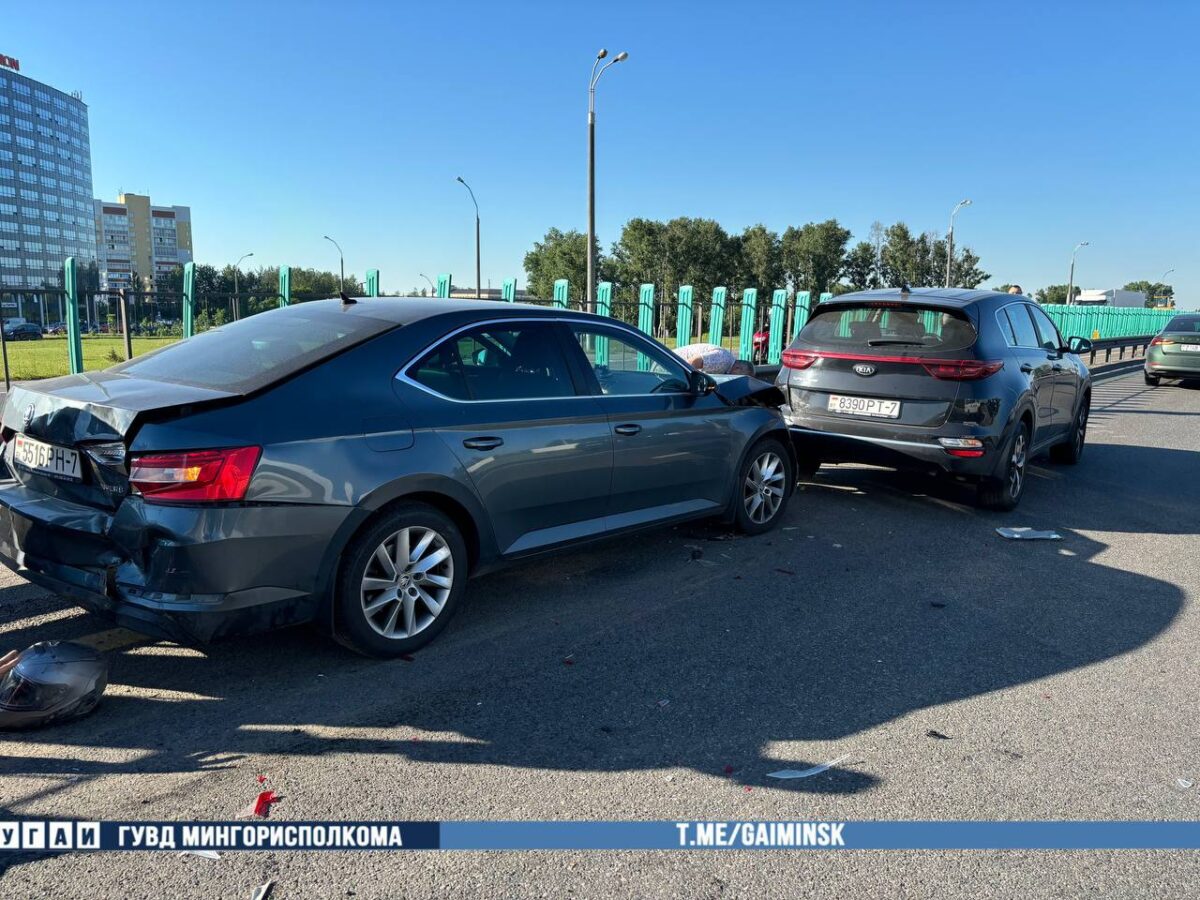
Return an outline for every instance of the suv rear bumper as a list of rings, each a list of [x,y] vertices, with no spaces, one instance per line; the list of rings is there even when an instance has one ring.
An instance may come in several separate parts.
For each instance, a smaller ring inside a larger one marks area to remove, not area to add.
[[[317,588],[328,539],[349,510],[336,507],[151,507],[130,498],[113,514],[31,491],[15,482],[0,485],[0,562],[30,581],[136,631],[185,644],[203,643],[226,636],[259,632],[311,620],[316,615],[320,597]]]
[[[858,435],[812,429],[797,425],[790,425],[789,429],[795,449],[802,456],[815,456],[826,462],[853,462],[892,468],[946,473],[967,478],[976,479],[993,476],[999,464],[1000,454],[993,437],[980,435],[961,435],[980,439],[984,445],[984,454],[978,457],[959,457],[949,454],[936,440],[936,436],[920,441],[879,436]],[[960,435],[939,435],[947,437]]]

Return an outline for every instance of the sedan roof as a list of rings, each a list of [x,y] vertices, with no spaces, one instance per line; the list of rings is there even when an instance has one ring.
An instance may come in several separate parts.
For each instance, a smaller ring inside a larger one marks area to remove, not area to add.
[[[569,312],[574,316],[577,311],[537,305],[490,300],[433,298],[425,297],[363,297],[353,298],[355,303],[345,305],[344,314],[379,319],[403,325],[441,316],[477,312],[488,314],[507,314],[513,312],[552,316]],[[343,306],[341,299],[328,299],[303,302],[292,307],[318,307],[333,309]]]

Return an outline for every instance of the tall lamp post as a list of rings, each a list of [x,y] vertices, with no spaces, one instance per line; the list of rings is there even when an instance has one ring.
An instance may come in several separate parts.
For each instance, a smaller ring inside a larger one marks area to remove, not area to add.
[[[327,235],[323,238],[329,241],[337,248],[339,255],[339,293],[344,293],[344,255],[340,246],[334,239]]]
[[[436,296],[436,288],[432,280],[426,274],[420,273],[419,277],[423,278],[429,283],[431,294],[431,296]]]
[[[241,262],[254,255],[253,252],[245,253],[235,264],[234,271],[234,286],[233,307],[234,321],[240,319],[239,281],[239,272]]]
[[[481,274],[480,251],[480,217],[478,204],[471,188],[460,175],[455,179],[464,186],[468,191],[475,207],[476,267],[476,278],[477,284],[476,295],[476,299],[481,299]]]
[[[945,285],[948,289],[951,285],[952,269],[954,255],[954,227],[955,217],[962,208],[972,204],[971,199],[964,199],[957,204],[952,210],[948,232],[947,249],[947,264]]]
[[[1090,242],[1084,241],[1077,244],[1072,253],[1067,294],[1066,301],[1067,306],[1073,304],[1074,272],[1075,268],[1076,256],[1079,250],[1084,247],[1089,246]]]
[[[1175,268],[1171,268],[1164,272],[1160,280],[1160,282],[1165,289],[1167,286],[1165,281],[1166,277],[1175,271]],[[1152,297],[1151,299],[1155,306],[1157,306],[1156,298]],[[1164,294],[1164,300],[1169,300],[1171,299]]]
[[[607,57],[607,49],[600,49],[593,64],[589,88],[588,127],[588,217],[586,309],[589,313],[595,311],[595,106],[595,87],[601,75],[610,67],[628,58],[628,53],[619,52],[611,61],[600,67],[600,62]]]

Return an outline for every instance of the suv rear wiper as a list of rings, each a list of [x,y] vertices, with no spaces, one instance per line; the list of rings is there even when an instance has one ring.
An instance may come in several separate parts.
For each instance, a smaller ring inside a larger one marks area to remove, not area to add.
[[[925,341],[919,341],[896,339],[869,339],[867,342],[869,346],[901,345],[914,346],[925,346]]]

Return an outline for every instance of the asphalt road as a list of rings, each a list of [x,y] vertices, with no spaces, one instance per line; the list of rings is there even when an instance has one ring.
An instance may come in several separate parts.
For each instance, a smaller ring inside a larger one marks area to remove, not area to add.
[[[1200,388],[1144,388],[1137,374],[1097,385],[1088,451],[1075,469],[1038,463],[1020,511],[980,512],[958,486],[866,468],[825,468],[793,500],[785,528],[759,540],[727,536],[719,527],[687,526],[605,544],[474,581],[468,606],[438,641],[409,662],[377,663],[356,657],[304,629],[220,645],[205,654],[165,644],[137,643],[112,651],[112,685],[99,712],[84,721],[0,740],[0,814],[123,820],[233,818],[254,798],[259,772],[283,797],[272,819],[1075,819],[1200,819],[1200,778],[1200,732],[1197,727],[1200,566]],[[765,852],[226,854],[218,861],[167,853],[20,857],[0,877],[3,897],[248,897],[261,881],[275,879],[275,897],[802,896],[1182,896],[1196,889],[1197,856],[1178,852]],[[0,589],[0,647],[83,636],[117,645],[131,639],[6,573]],[[1062,542],[1005,542],[993,530],[1003,524],[1058,529]],[[848,755],[824,775],[787,783],[765,777],[771,770],[806,767]]]

